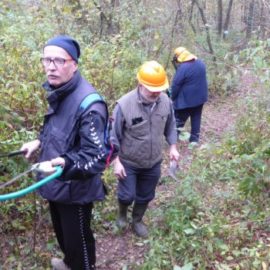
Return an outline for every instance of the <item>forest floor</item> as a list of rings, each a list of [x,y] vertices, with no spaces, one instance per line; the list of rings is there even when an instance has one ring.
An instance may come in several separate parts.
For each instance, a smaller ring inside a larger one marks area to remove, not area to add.
[[[0,235],[1,240],[0,245],[0,270],[21,269],[43,269],[45,268],[21,267],[22,264],[29,265],[33,262],[33,257],[29,256],[29,247],[34,246],[35,254],[40,257],[39,260],[44,262],[44,264],[48,264],[52,255],[61,256],[61,252],[55,247],[56,241],[52,231],[50,219],[44,208],[37,218],[39,221],[37,225],[34,221],[34,228],[27,231],[23,234],[24,229]],[[140,269],[150,248],[149,239],[140,239],[133,234],[130,225],[125,231],[121,233],[114,227],[114,222],[108,221],[105,229],[103,228],[94,228],[96,240],[97,256],[97,270],[131,270]],[[242,76],[241,82],[237,90],[231,96],[216,98],[211,98],[204,107],[202,123],[201,138],[199,149],[208,143],[219,143],[228,132],[234,129],[236,121],[240,115],[244,113],[244,107],[239,108],[239,101],[243,101],[244,97],[253,95],[256,81],[249,73],[247,73]],[[159,219],[153,213],[161,205],[173,200],[177,186],[181,185],[181,175],[187,173],[193,157],[193,151],[189,149],[187,142],[178,142],[178,148],[181,156],[179,164],[180,172],[177,176],[180,179],[174,180],[168,176],[168,159],[166,153],[164,153],[164,161],[162,165],[162,175],[160,183],[157,188],[155,198],[150,204],[144,219],[150,231],[154,229]],[[111,212],[115,210],[112,217],[116,216],[116,205],[110,205]],[[20,258],[19,265],[17,265],[16,256]],[[15,229],[20,228],[18,224],[14,223]],[[211,192],[215,192],[214,189],[220,187],[213,187]],[[189,130],[188,122],[185,130]],[[102,224],[107,223],[103,220],[100,220]],[[5,227],[2,223],[2,230]],[[209,204],[214,202],[207,201]]]
[[[138,269],[138,266],[142,264],[144,260],[144,256],[149,250],[149,243],[147,239],[141,239],[135,236],[131,230],[131,225],[124,232],[120,233],[115,231],[107,231],[101,234],[96,235],[97,257],[97,270],[129,270]],[[235,123],[239,114],[238,102],[245,96],[254,91],[254,78],[247,73],[242,76],[242,83],[234,94],[227,97],[217,98],[212,98],[204,107],[201,132],[201,139],[199,147],[207,143],[219,142],[229,131],[234,129]],[[150,203],[148,211],[145,217],[145,221],[150,230],[155,226],[156,220],[149,218],[149,212],[157,208],[160,202],[168,201],[174,197],[175,188],[181,181],[181,179],[177,181],[168,178],[168,159],[163,161],[162,175],[161,179],[167,179],[157,187],[155,200]],[[192,157],[192,151],[189,150],[187,143],[179,142],[178,145],[181,157],[179,164],[181,170],[188,170]],[[187,124],[187,129],[190,127]]]

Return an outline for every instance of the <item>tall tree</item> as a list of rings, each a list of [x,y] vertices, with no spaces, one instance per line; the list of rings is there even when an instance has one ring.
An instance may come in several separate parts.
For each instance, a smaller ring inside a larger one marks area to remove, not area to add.
[[[217,2],[218,6],[217,4],[218,11],[217,9],[218,15],[218,22],[217,26],[218,34],[221,38],[222,34],[222,30],[223,22],[223,4],[222,0],[217,0]]]
[[[233,0],[230,0],[228,6],[225,20],[223,30],[223,39],[227,38],[226,37],[226,33],[228,32],[228,29],[230,21],[232,8],[233,4]]]
[[[209,48],[209,52],[213,55],[213,61],[215,65],[216,63],[216,59],[213,48],[210,34],[209,28],[206,17],[204,11],[204,10],[200,5],[199,1],[197,0],[195,0],[195,4],[196,4],[199,10],[199,12],[205,28],[206,34],[207,43]]]
[[[110,35],[119,30],[116,24],[113,23],[115,7],[119,5],[119,1],[115,0],[111,0],[109,4],[104,3],[102,0],[98,3],[97,0],[93,0],[93,2],[95,6],[99,12],[100,18],[100,25],[99,34],[100,38],[104,35],[110,34],[108,35]]]
[[[192,21],[193,13],[194,8],[195,0],[192,0],[191,6],[190,10],[189,21],[190,24],[194,33],[196,33],[196,29]]]
[[[249,3],[248,10],[247,23],[246,34],[246,38],[249,39],[251,38],[251,34],[253,29],[254,23],[254,16],[255,4],[255,0],[253,0]]]

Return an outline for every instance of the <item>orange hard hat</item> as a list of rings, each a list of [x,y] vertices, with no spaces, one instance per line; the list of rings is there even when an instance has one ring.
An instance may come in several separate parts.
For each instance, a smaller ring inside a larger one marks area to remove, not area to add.
[[[174,52],[174,56],[176,57],[177,62],[181,63],[184,62],[197,59],[197,57],[189,52],[185,47],[180,47],[176,48]]]
[[[165,90],[169,88],[169,85],[167,76],[165,71],[162,65],[155,61],[146,61],[140,68],[137,74],[137,78],[140,84],[141,84],[146,87],[149,91],[154,92],[160,92]]]

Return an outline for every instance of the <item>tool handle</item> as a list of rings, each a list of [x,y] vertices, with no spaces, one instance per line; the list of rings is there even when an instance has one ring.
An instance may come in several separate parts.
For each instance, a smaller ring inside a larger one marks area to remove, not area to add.
[[[26,153],[26,151],[24,150],[15,150],[17,151],[13,151],[9,153],[0,154],[0,158],[3,157],[11,157],[19,155],[22,155]]]
[[[44,185],[58,177],[62,174],[63,170],[60,166],[56,166],[56,172],[52,174],[33,184],[21,190],[14,192],[6,194],[0,195],[0,201],[3,201],[16,198],[21,197],[29,193],[34,191]]]
[[[18,151],[13,151],[8,154],[8,157],[17,156],[18,155],[22,155],[26,153],[26,151],[24,150],[16,150]]]

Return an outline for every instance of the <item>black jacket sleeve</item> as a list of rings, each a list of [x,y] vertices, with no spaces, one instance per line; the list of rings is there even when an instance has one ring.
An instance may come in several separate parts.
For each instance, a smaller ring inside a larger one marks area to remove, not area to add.
[[[79,126],[77,134],[78,140],[78,144],[76,148],[66,153],[62,156],[65,160],[65,167],[63,173],[64,178],[67,180],[81,180],[88,179],[93,175],[101,173],[106,167],[107,151],[105,143],[105,136],[106,122],[107,116],[105,115],[102,116],[99,112],[91,110],[87,112],[81,117]]]

